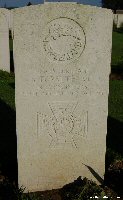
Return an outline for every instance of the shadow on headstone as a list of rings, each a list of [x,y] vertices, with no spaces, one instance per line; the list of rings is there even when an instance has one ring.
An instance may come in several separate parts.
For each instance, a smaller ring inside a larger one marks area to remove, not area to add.
[[[14,71],[14,64],[13,51],[13,43],[12,30],[9,30],[9,39],[10,53],[10,71],[14,73],[15,69]]]
[[[14,62],[13,55],[13,51],[11,49],[10,54],[10,71],[14,73]]]
[[[10,108],[7,104],[0,99],[0,170],[3,176],[7,177],[9,180],[17,184],[18,180],[17,179],[17,148],[16,129],[16,115],[15,111]]]
[[[90,166],[86,165],[83,163],[82,164],[86,166],[91,173],[100,184],[103,184],[103,180],[97,172]]]

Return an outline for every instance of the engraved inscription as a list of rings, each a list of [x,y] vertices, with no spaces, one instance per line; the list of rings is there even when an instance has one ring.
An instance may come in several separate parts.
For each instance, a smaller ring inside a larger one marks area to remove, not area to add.
[[[48,23],[44,30],[45,32],[45,36],[43,40],[43,47],[46,54],[49,60],[55,62],[68,63],[80,57],[85,47],[86,39],[85,34],[83,29],[78,23],[71,19],[65,18],[57,18],[59,19],[55,19]]]
[[[76,112],[78,104],[79,103],[72,102],[74,103],[62,102],[52,102],[48,103],[50,114],[47,114],[38,112],[37,115],[37,121],[38,121],[37,125],[37,129],[38,135],[47,134],[48,134],[50,138],[49,147],[53,147],[62,146],[62,147],[67,144],[70,144],[72,147],[77,148],[78,148],[77,144],[77,140],[79,140],[81,138],[85,138],[87,137],[88,127],[88,112],[84,110],[80,113]]]
[[[88,78],[86,70],[84,70],[84,71],[79,68],[73,69],[73,70],[68,68],[64,69],[64,68],[52,68],[48,69],[42,69],[37,80],[38,82],[35,81],[34,84],[38,85],[34,88],[38,88],[38,91],[40,91],[42,95],[50,95],[48,96],[54,95],[56,96],[69,95],[77,97],[79,94],[86,95],[88,91]]]

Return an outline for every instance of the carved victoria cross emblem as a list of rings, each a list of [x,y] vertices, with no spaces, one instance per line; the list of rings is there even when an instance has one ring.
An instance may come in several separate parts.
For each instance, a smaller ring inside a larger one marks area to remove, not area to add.
[[[41,130],[40,131],[46,134],[46,133],[50,136],[51,140],[49,145],[50,147],[63,146],[66,144],[70,144],[71,145],[75,148],[77,148],[77,140],[81,137],[86,137],[87,135],[87,121],[88,115],[87,111],[84,111],[79,115],[76,111],[78,104],[79,103],[72,102],[74,103],[60,102],[52,102],[48,103],[50,110],[51,114],[50,116],[43,114],[40,115],[40,119],[42,120]]]

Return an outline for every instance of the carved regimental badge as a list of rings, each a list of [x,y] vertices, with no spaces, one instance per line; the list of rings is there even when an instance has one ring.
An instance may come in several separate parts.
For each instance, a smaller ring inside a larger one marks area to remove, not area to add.
[[[44,30],[45,34],[45,36],[43,40],[43,48],[45,52],[47,57],[50,61],[50,62],[67,63],[71,62],[80,57],[80,56],[83,52],[85,47],[86,39],[85,34],[83,29],[78,23],[71,19],[65,18],[57,18],[59,19],[55,19],[48,23]]]

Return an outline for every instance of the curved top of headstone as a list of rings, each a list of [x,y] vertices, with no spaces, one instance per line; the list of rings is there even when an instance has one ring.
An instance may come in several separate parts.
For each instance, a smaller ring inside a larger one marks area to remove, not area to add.
[[[82,7],[86,10],[102,10],[103,12],[106,11],[104,12],[109,12],[113,13],[111,9],[104,8],[90,5],[80,4],[77,2],[44,2],[44,4],[42,4],[32,5],[28,7],[28,6],[21,7],[13,9],[12,11],[20,11],[18,10],[23,11],[21,10],[25,11],[30,9],[31,10],[41,8],[41,7],[44,8],[48,6],[49,8],[49,6],[54,7],[58,7],[56,6],[60,7],[65,6],[65,7],[70,6],[68,7],[73,6],[71,7],[76,6],[78,10],[79,7],[83,8]]]
[[[116,14],[123,14],[123,10],[116,10]]]
[[[10,13],[10,11],[8,9],[4,8],[0,8],[0,31],[6,31],[4,30],[8,27],[4,25],[7,23],[9,27]]]

